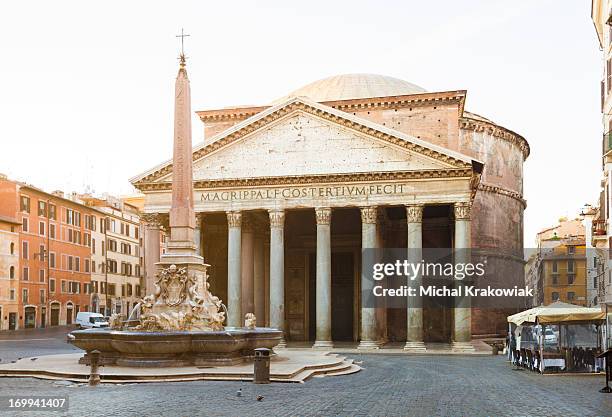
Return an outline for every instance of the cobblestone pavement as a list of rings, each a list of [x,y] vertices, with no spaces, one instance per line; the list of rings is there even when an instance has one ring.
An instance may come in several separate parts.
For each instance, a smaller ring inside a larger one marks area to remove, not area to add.
[[[363,371],[350,376],[315,378],[303,384],[285,384],[255,385],[245,382],[220,382],[158,383],[107,385],[92,388],[83,385],[31,379],[0,378],[0,395],[65,395],[69,397],[69,411],[63,415],[78,416],[248,416],[452,416],[548,416],[552,415],[569,416],[612,415],[612,394],[602,394],[597,391],[605,384],[603,376],[543,376],[526,371],[515,371],[501,356],[495,357],[351,355],[356,361],[362,361]],[[43,343],[44,353],[53,350],[52,341],[46,340],[40,341],[32,340],[29,351],[36,351],[36,343]],[[51,413],[11,413],[0,409],[0,415],[51,415]],[[6,355],[3,344],[0,337],[0,355]],[[71,346],[60,345],[58,339],[57,350],[65,350]],[[242,389],[242,397],[236,395],[238,389]],[[262,401],[255,400],[258,395],[264,396]]]

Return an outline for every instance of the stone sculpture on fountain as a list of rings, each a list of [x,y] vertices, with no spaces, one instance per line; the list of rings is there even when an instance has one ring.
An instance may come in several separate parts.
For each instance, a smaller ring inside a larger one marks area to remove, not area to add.
[[[186,267],[178,268],[174,264],[160,270],[155,286],[154,294],[146,297],[139,303],[141,324],[136,326],[135,330],[161,331],[166,330],[189,330],[212,331],[222,330],[225,317],[222,304],[218,297],[214,296],[210,293],[206,274],[199,271],[192,275],[188,274]]]

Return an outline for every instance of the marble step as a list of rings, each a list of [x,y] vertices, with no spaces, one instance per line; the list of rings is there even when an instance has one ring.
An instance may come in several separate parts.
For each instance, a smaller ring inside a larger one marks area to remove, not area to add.
[[[139,368],[104,366],[100,368],[101,380],[105,383],[126,383],[192,381],[198,380],[253,381],[253,363],[244,364],[228,367]],[[334,353],[314,353],[311,349],[300,351],[286,352],[283,356],[271,361],[271,382],[301,382],[316,375],[339,374],[355,371],[353,361],[342,355]],[[0,376],[21,377],[31,377],[55,380],[65,380],[77,383],[87,383],[89,376],[90,368],[78,363],[81,353],[41,356],[35,362],[27,358],[8,364],[0,365]]]
[[[352,374],[361,371],[363,368],[358,365],[352,364],[349,368],[344,370],[327,373],[323,375],[317,376],[314,377],[336,376],[339,376]]]
[[[344,361],[336,366],[332,367],[319,368],[306,370],[296,376],[296,379],[299,379],[303,381],[313,377],[322,377],[335,374],[340,374],[350,369],[355,366],[352,359]],[[358,370],[361,370],[360,366]]]

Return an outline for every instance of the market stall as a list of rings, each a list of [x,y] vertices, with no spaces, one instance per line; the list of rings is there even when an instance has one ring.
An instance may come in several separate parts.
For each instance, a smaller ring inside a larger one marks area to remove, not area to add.
[[[602,326],[605,321],[605,313],[598,307],[588,308],[560,302],[556,302],[546,306],[541,306],[508,316],[509,329],[508,346],[510,360],[517,365],[544,373],[549,372],[598,372],[603,369],[603,362],[596,357],[602,352]]]

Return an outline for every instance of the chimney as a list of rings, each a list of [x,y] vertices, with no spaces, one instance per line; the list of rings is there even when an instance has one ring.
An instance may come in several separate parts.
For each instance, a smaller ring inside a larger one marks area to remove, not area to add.
[[[64,192],[60,190],[56,190],[52,192],[52,195],[62,198],[64,198]]]

